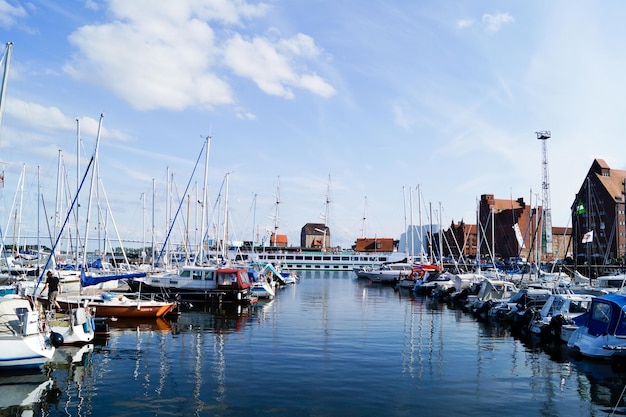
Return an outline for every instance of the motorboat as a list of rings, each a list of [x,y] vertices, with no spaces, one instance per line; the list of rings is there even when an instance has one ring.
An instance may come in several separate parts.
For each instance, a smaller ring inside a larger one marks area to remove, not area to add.
[[[41,313],[33,308],[29,299],[17,294],[8,294],[0,298],[0,369],[14,369],[34,367],[38,367],[53,356],[56,347],[62,343],[62,337],[45,326]]]
[[[518,291],[516,285],[511,282],[503,280],[490,279],[485,277],[481,282],[477,295],[468,295],[465,308],[477,317],[485,319],[489,316],[491,308],[498,303],[507,303]]]
[[[48,310],[46,314],[48,326],[55,332],[63,336],[63,345],[79,345],[91,342],[95,336],[95,320],[94,322],[95,307],[91,307],[87,306],[78,306],[71,309],[65,313],[58,312],[54,310]]]
[[[528,329],[531,333],[543,336],[551,336],[567,342],[573,333],[578,327],[579,317],[589,312],[594,296],[589,294],[580,294],[571,292],[567,293],[552,294],[535,317],[528,324]]]
[[[186,301],[228,303],[238,303],[243,304],[252,303],[258,300],[251,292],[252,283],[247,269],[238,267],[224,267],[213,265],[186,265],[177,273],[166,273],[149,275],[143,278],[128,279],[127,282],[132,291],[143,293],[174,295],[178,296],[178,299]]]
[[[623,360],[626,356],[626,294],[613,293],[596,297],[592,299],[589,311],[584,320],[572,334],[567,344],[572,351],[586,357],[612,359],[618,361]]]
[[[358,278],[367,279],[374,283],[395,283],[403,278],[411,275],[413,271],[413,263],[401,262],[395,263],[383,264],[377,267],[367,267],[355,268],[354,271]]]

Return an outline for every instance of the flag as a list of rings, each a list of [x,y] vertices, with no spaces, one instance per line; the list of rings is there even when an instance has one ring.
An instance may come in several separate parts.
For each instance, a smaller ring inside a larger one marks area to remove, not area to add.
[[[593,230],[590,231],[586,233],[585,233],[582,239],[582,243],[589,243],[593,241]]]
[[[525,248],[525,244],[518,223],[514,223],[513,227],[518,244],[520,248]]]
[[[580,215],[585,213],[586,211],[583,201],[579,199],[576,205],[576,214]]]

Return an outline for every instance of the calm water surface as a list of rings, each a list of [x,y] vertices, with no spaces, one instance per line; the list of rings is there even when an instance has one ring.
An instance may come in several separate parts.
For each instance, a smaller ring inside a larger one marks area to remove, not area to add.
[[[319,416],[413,416],[417,415],[478,416],[598,416],[626,414],[626,404],[622,397],[626,376],[604,363],[573,360],[561,346],[543,346],[514,338],[506,328],[481,323],[459,310],[386,287],[355,280],[354,273],[304,272],[299,284],[281,289],[275,299],[238,311],[192,311],[173,321],[118,321],[111,325],[112,335],[81,354],[77,348],[59,350],[55,361],[47,365],[41,374],[0,376],[0,416]],[[72,363],[72,354],[81,359]]]

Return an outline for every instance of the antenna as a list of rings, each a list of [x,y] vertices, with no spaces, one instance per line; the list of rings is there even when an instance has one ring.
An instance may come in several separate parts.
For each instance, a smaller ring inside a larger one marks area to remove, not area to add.
[[[549,176],[547,152],[547,141],[551,136],[551,131],[539,131],[534,133],[536,133],[537,139],[542,141],[542,181],[543,199],[542,203],[543,209],[543,215],[542,248],[547,257],[551,258],[553,252],[552,243],[552,225],[551,218],[550,195]]]

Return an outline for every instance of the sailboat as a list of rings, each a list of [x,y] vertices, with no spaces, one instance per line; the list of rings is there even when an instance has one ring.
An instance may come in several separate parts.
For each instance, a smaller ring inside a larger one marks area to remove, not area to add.
[[[55,345],[60,344],[61,340],[60,336],[46,328],[40,312],[34,308],[30,300],[22,294],[8,293],[0,297],[0,369],[22,368],[35,367],[39,366],[52,357],[55,350]],[[2,85],[0,95],[0,121],[1,119],[11,53],[13,44],[8,42],[3,59],[4,67]]]
[[[62,341],[58,334],[52,332],[44,326],[44,321],[41,317],[41,313],[33,308],[29,300],[19,294],[8,294],[0,298],[0,370],[38,367],[53,357],[56,345],[60,345]]]
[[[105,275],[88,274],[85,268],[87,264],[85,252],[83,266],[80,271],[81,292],[70,294],[64,292],[57,297],[57,301],[61,308],[73,314],[80,315],[80,324],[85,326],[85,331],[90,323],[82,320],[82,313],[75,309],[90,308],[94,315],[102,317],[106,316],[125,317],[161,317],[173,310],[176,305],[176,301],[165,301],[159,300],[153,295],[147,300],[138,295],[102,293],[88,294],[83,293],[85,288],[101,282],[126,278],[134,278],[146,276],[144,272],[127,272],[121,271]],[[77,203],[79,195],[88,175],[92,171],[91,186],[93,190],[97,175],[97,163],[100,135],[102,128],[103,115],[101,115],[95,149],[82,177],[72,203],[67,211],[66,216],[50,252],[38,281],[32,292],[33,295],[37,293],[37,288],[43,279],[45,271],[54,263],[53,259],[64,229],[70,218]],[[90,199],[87,209],[87,221],[86,230],[89,231],[89,212],[91,205],[91,192]],[[87,235],[84,241],[88,241]],[[45,303],[46,299],[40,299]]]

